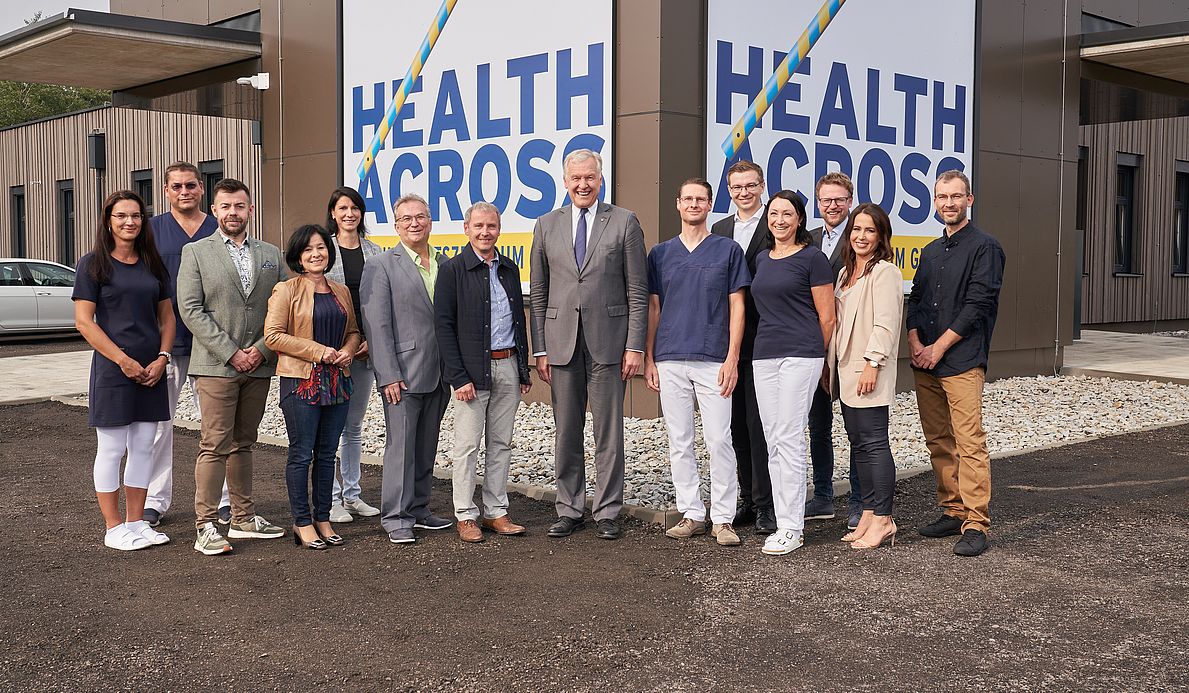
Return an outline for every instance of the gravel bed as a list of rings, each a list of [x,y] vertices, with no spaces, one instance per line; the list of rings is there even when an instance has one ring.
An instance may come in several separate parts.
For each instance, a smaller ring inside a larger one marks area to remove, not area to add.
[[[1169,331],[1152,333],[1156,336],[1163,336],[1183,338],[1189,338],[1189,330],[1179,330],[1175,331]]]
[[[1074,376],[1039,377],[1001,379],[986,386],[984,401],[984,424],[991,453],[1019,450],[1129,432],[1157,425],[1189,420],[1189,386]],[[625,500],[645,507],[672,508],[674,500],[667,454],[667,438],[663,420],[627,418],[625,422],[626,469]],[[510,478],[511,482],[553,487],[553,423],[550,405],[537,403],[522,405],[518,413]],[[930,459],[923,441],[913,392],[898,394],[890,422],[893,456],[899,470],[927,465]],[[382,456],[385,435],[379,395],[373,394],[364,428],[364,453]],[[846,478],[849,447],[840,413],[835,402],[834,437],[836,478]],[[278,382],[275,378],[260,433],[285,438],[284,420],[277,404]],[[437,465],[445,470],[451,467],[453,405],[447,410],[442,425]],[[182,392],[177,413],[178,419],[197,420],[189,387]],[[592,425],[588,414],[586,434],[588,490],[594,488]],[[702,463],[703,489],[707,489],[708,459],[699,430],[696,440],[699,459]]]

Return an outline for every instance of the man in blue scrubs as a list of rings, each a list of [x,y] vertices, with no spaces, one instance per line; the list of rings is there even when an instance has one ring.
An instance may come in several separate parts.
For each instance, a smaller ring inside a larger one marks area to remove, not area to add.
[[[744,292],[751,280],[742,248],[731,239],[710,233],[706,223],[712,200],[712,187],[705,179],[692,178],[681,185],[676,204],[681,220],[681,234],[656,245],[648,255],[649,315],[644,374],[648,386],[659,393],[669,439],[670,458],[677,506],[684,518],[665,534],[678,540],[706,533],[706,507],[699,494],[700,476],[694,445],[694,403],[700,411],[705,442],[710,455],[711,532],[719,545],[732,546],[742,543],[733,528],[738,492],[736,460],[731,433],[732,403],[744,326]]]
[[[168,211],[151,218],[150,223],[156,246],[171,279],[171,295],[176,295],[176,285],[182,250],[185,245],[209,236],[219,228],[214,218],[202,210],[204,191],[198,169],[191,163],[179,161],[167,167],[164,174],[164,193],[169,205]],[[178,314],[176,300],[174,306],[177,330],[166,375],[169,396],[170,420],[159,423],[152,451],[153,468],[149,483],[144,518],[154,528],[171,505],[173,478],[173,420],[182,386],[187,382],[192,335]],[[230,505],[225,487],[222,505],[227,506],[227,518],[230,519]]]

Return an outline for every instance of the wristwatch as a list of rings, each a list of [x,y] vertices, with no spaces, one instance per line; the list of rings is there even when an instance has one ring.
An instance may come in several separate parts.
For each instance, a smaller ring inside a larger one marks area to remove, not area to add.
[[[878,369],[882,366],[881,365],[875,361],[871,359],[865,359],[865,360],[868,364],[874,368]]]
[[[172,363],[172,357],[170,353],[171,352],[163,351],[158,352],[158,356],[164,356],[166,359],[168,365]]]

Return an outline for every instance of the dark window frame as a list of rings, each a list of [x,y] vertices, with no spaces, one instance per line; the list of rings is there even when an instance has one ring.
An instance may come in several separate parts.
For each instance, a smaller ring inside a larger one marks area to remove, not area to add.
[[[203,211],[209,214],[213,204],[213,191],[214,185],[225,177],[224,172],[224,159],[203,161],[198,163],[199,177],[204,187],[203,206]]]
[[[13,257],[20,258],[26,257],[28,249],[27,228],[27,199],[24,185],[10,186],[9,191],[11,240],[10,241]]]
[[[1174,176],[1173,215],[1173,235],[1171,247],[1172,253],[1172,274],[1178,276],[1189,276],[1189,162],[1177,161]]]
[[[140,169],[131,172],[131,189],[142,198],[146,206],[147,212],[150,217],[155,214],[155,192],[153,180],[153,173],[152,169]]]
[[[1089,235],[1086,231],[1087,227],[1088,187],[1089,149],[1085,146],[1079,146],[1076,174],[1076,200],[1075,221],[1076,227],[1082,240],[1082,276],[1089,276],[1091,264]]]
[[[1136,201],[1140,184],[1140,156],[1119,152],[1117,155],[1115,180],[1116,184],[1113,226],[1113,274],[1117,276],[1137,276],[1135,264],[1136,258],[1137,212]]]
[[[57,223],[59,238],[60,263],[73,267],[77,259],[76,252],[76,224],[77,210],[74,183],[73,179],[57,180],[56,189]]]

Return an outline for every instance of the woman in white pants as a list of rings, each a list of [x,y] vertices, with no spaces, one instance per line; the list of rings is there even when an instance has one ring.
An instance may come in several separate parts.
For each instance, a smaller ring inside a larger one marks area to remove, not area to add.
[[[93,471],[97,499],[105,521],[104,545],[119,550],[134,550],[168,542],[169,537],[151,528],[143,518],[148,483],[152,472],[152,446],[158,422],[170,420],[167,386],[163,380],[175,334],[175,320],[171,301],[169,276],[156,249],[152,234],[144,231],[149,217],[143,201],[132,191],[117,191],[106,199],[91,252],[79,259],[73,293],[76,327],[94,350],[88,392],[89,425],[97,429],[98,446]],[[124,472],[125,514],[119,513],[120,465],[126,452],[127,460]]]
[[[778,530],[767,538],[762,550],[767,555],[786,555],[803,545],[807,461],[805,433],[814,390],[822,380],[826,349],[836,324],[832,270],[826,256],[813,245],[805,224],[805,206],[794,191],[782,190],[771,197],[765,211],[774,247],[758,255],[751,291],[759,316],[753,356],[753,370],[759,411],[769,450],[769,467]]]

